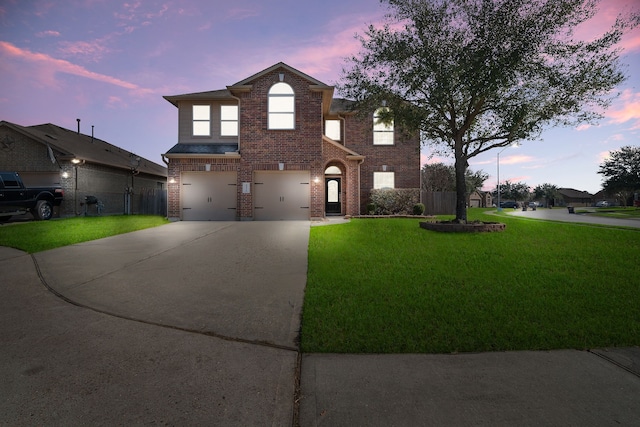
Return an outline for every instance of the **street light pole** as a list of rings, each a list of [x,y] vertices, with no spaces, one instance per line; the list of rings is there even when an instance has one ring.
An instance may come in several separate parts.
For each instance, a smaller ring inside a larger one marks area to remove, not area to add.
[[[505,147],[497,153],[497,198],[498,200],[497,205],[497,209],[499,212],[502,211],[501,205],[500,194],[501,196],[500,187],[499,170],[500,158],[500,154],[505,150],[511,147],[516,147],[520,145],[518,143],[514,143],[510,145]]]

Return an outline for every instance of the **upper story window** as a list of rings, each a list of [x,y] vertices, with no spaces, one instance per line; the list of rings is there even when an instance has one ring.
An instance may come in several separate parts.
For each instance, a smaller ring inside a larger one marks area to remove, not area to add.
[[[210,105],[193,105],[192,113],[193,112],[192,118],[193,122],[193,136],[211,136],[211,109]]]
[[[325,120],[325,135],[333,140],[337,141],[341,141],[341,133],[340,120],[336,120],[332,119],[333,120]]]
[[[291,86],[283,82],[278,82],[271,87],[268,93],[268,129],[283,130],[295,128],[295,95]]]
[[[381,113],[388,111],[388,107],[382,107],[374,112],[373,121],[373,145],[393,145],[394,141],[394,126],[393,122],[389,123],[385,123],[381,122]]]
[[[222,105],[220,110],[221,114],[221,119],[220,130],[221,136],[238,136],[238,105]]]

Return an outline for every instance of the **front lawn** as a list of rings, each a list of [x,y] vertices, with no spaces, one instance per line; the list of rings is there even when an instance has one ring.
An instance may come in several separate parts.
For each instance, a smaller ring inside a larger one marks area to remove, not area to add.
[[[505,232],[480,234],[446,234],[421,229],[414,219],[358,219],[346,224],[311,228],[308,276],[302,320],[301,345],[304,352],[392,353],[431,353],[570,348],[582,349],[595,347],[640,345],[640,230],[600,228],[574,224],[530,221],[485,215],[480,209],[472,209],[469,214],[485,221],[499,221],[508,224]]]
[[[624,219],[640,219],[640,208],[634,207],[611,207],[607,208],[582,209],[575,211],[578,213],[585,213],[589,215],[607,217],[617,218]]]
[[[73,244],[102,238],[166,224],[168,220],[160,216],[140,215],[118,215],[114,216],[79,217],[22,223],[0,225],[0,246],[7,246],[33,253]]]

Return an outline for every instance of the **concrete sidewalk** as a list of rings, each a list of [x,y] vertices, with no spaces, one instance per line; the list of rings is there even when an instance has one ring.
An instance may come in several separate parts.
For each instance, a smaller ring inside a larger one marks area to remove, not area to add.
[[[438,425],[633,425],[640,417],[640,348],[589,351],[513,352],[447,355],[361,355],[305,354],[300,358],[297,340],[306,275],[309,222],[179,222],[155,228],[30,255],[0,246],[0,426],[43,425],[270,425],[275,426]],[[44,284],[65,298],[56,297]],[[295,392],[299,375],[301,391]]]

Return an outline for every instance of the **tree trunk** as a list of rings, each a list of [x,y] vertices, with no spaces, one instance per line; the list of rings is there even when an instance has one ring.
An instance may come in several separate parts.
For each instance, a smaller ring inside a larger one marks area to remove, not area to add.
[[[456,193],[456,221],[463,223],[467,222],[466,191],[466,184],[465,173],[468,165],[467,163],[467,159],[462,152],[462,142],[456,143],[455,156]]]

